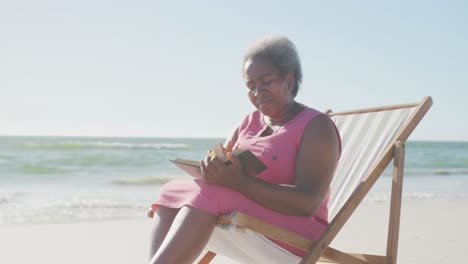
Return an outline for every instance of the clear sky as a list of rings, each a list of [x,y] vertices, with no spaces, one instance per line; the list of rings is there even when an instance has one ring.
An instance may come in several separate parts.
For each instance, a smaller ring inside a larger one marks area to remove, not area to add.
[[[272,34],[285,34],[296,44],[303,64],[304,81],[297,100],[320,110],[328,109],[343,110],[389,104],[416,102],[431,94],[434,100],[434,106],[412,136],[412,140],[468,140],[468,1],[185,1],[110,1],[90,0],[72,1],[0,0],[0,135],[55,135],[183,137],[225,137],[252,107],[248,101],[241,73],[241,58],[248,44],[261,37]]]

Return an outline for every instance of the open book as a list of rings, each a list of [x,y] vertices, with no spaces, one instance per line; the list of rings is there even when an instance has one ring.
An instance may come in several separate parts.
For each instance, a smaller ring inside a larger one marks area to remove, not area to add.
[[[243,150],[238,148],[232,151],[232,154],[239,159],[243,166],[246,173],[250,176],[254,176],[263,171],[268,167],[265,164],[249,150]],[[178,158],[174,160],[170,160],[171,162],[192,176],[196,178],[201,178],[201,172],[200,161]],[[231,165],[231,161],[227,158],[225,150],[220,143],[217,143],[212,150],[207,154],[210,156],[215,156],[227,165]]]

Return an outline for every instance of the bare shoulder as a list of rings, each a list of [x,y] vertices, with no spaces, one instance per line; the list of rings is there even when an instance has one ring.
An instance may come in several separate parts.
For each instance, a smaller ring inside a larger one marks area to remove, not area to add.
[[[320,114],[311,120],[306,127],[303,134],[302,139],[302,143],[309,143],[313,142],[317,143],[321,142],[323,144],[330,144],[338,146],[339,143],[338,136],[335,126],[333,123],[333,121],[324,114]]]
[[[321,114],[310,120],[304,131],[303,139],[311,138],[315,139],[328,140],[338,139],[338,135],[336,131],[335,125],[334,125],[332,120],[324,114]]]
[[[296,174],[295,183],[299,188],[324,195],[330,183],[338,160],[340,155],[340,149],[338,135],[332,120],[325,115],[321,114],[310,121],[306,127],[303,133],[297,156],[296,165]]]

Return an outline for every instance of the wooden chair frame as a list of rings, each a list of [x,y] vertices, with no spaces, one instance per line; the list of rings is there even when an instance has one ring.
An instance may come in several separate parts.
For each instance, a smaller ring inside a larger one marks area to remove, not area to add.
[[[228,215],[222,215],[218,217],[218,224],[232,224],[240,228],[247,228],[263,235],[283,242],[308,252],[299,264],[311,264],[319,261],[323,262],[349,264],[395,264],[397,260],[399,231],[402,196],[402,188],[404,171],[405,145],[406,140],[425,115],[432,105],[432,97],[425,97],[422,103],[396,105],[342,112],[336,112],[326,111],[329,116],[347,115],[417,107],[407,122],[400,130],[385,150],[382,155],[345,203],[318,240],[314,241],[264,221],[240,212],[233,212]],[[393,173],[387,242],[386,256],[381,256],[365,254],[355,254],[342,252],[329,246],[332,241],[364,198],[388,165],[393,158]],[[199,264],[209,264],[216,254],[209,251],[199,260]]]

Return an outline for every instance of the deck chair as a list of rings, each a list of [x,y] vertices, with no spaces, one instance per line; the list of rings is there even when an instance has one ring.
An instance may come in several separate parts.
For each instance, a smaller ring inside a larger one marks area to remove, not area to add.
[[[319,262],[362,264],[362,263],[385,264],[396,263],[397,259],[400,213],[402,198],[402,187],[405,152],[405,142],[432,105],[432,97],[426,97],[419,103],[388,106],[342,112],[327,112],[339,129],[342,139],[342,155],[330,187],[329,210],[329,216],[330,224],[318,240],[313,241],[296,234],[250,216],[240,212],[233,212],[228,215],[222,215],[218,217],[218,224],[206,247],[206,253],[199,257],[199,264],[209,264],[217,254],[226,256],[240,263],[288,263],[309,264]],[[332,241],[389,164],[393,158],[393,171],[386,256],[345,253],[329,246]],[[306,251],[307,255],[301,259],[278,246],[266,237],[278,240]]]

